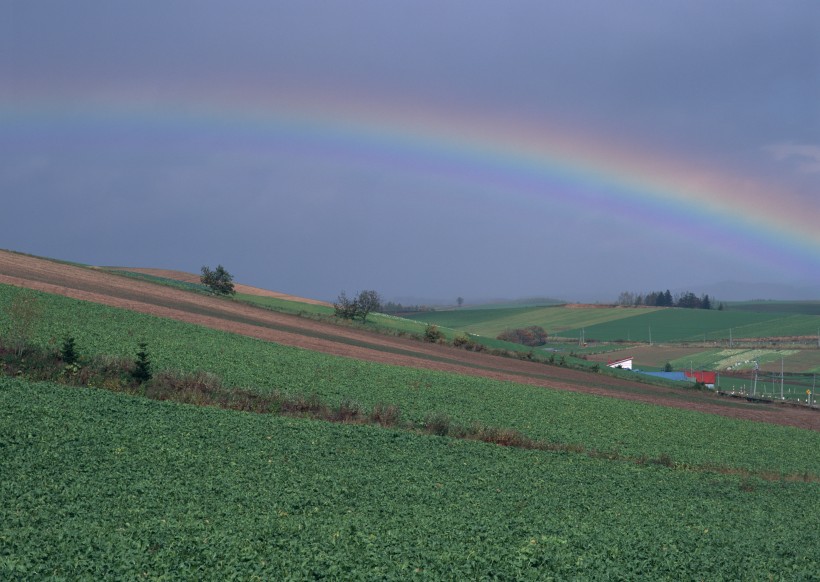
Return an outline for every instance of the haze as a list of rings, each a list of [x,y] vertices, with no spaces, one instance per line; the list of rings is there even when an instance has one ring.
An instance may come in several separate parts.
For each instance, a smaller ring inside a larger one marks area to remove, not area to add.
[[[769,296],[816,299],[820,288],[820,238],[806,226],[820,222],[820,2],[508,1],[198,2],[5,1],[0,9],[0,248],[93,264],[192,270],[221,263],[242,283],[330,301],[342,290],[377,289],[385,299],[445,301],[546,296],[582,301],[612,301],[623,290],[687,289],[699,293],[723,289],[723,299]]]

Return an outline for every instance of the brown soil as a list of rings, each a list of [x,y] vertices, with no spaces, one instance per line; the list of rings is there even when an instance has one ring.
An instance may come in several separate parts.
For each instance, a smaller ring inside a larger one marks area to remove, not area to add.
[[[160,269],[144,268],[118,267],[106,267],[106,269],[145,274],[183,282],[196,284],[200,283],[200,276],[194,274],[181,271]],[[273,298],[315,305],[332,306],[332,304],[323,301],[300,297],[283,293],[267,290],[243,284],[235,284],[235,289],[237,293]]]
[[[631,400],[820,431],[820,413],[815,410],[790,406],[750,403],[722,398],[710,393],[672,389],[531,362],[466,351],[446,346],[427,344],[411,339],[380,335],[357,329],[274,312],[228,299],[207,296],[116,275],[98,269],[79,267],[0,250],[0,282],[187,322],[283,344],[345,357],[403,366],[444,371]],[[153,275],[167,276],[167,272],[150,270]]]

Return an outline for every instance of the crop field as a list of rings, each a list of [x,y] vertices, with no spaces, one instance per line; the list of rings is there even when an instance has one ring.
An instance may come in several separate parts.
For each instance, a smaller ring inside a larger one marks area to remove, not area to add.
[[[632,309],[609,307],[576,307],[557,305],[554,306],[486,309],[463,309],[420,313],[407,316],[420,321],[428,322],[489,337],[495,337],[505,330],[537,325],[542,327],[551,335],[576,336],[571,330],[579,330],[583,327],[590,327],[608,322],[630,319],[638,315],[654,312],[660,308],[650,308]]]
[[[331,579],[493,579],[542,580],[546,578],[683,579],[813,579],[820,568],[817,540],[818,482],[787,481],[589,457],[581,454],[532,451],[369,427],[342,425],[157,402],[98,390],[0,378],[0,579],[36,578]],[[758,453],[762,466],[802,465],[807,455],[816,475],[817,454],[789,446],[780,450]],[[747,422],[749,440],[767,441],[766,425]],[[812,438],[817,434],[797,430],[789,443]],[[727,433],[738,427],[725,423]]]
[[[749,301],[747,302],[732,302],[728,304],[729,309],[766,313],[820,315],[820,301]]]
[[[578,338],[583,334],[587,340],[650,342],[660,342],[725,341],[731,337],[735,339],[804,336],[816,339],[820,328],[820,315],[807,312],[807,308],[802,304],[784,313],[768,310],[692,310],[688,309],[556,306],[501,309],[469,309],[419,313],[409,316],[414,319],[486,336],[494,337],[505,330],[539,324],[551,335]]]
[[[277,390],[287,394],[317,395],[334,405],[349,399],[369,408],[381,402],[399,406],[404,418],[421,424],[430,414],[444,413],[460,424],[479,422],[487,425],[517,429],[528,436],[553,442],[578,444],[590,449],[618,452],[632,456],[665,454],[680,462],[698,464],[714,462],[739,467],[785,472],[818,472],[815,453],[820,447],[820,433],[810,432],[806,438],[796,436],[806,432],[795,428],[750,423],[694,412],[463,375],[380,364],[307,351],[170,320],[52,295],[40,294],[45,310],[37,341],[43,346],[57,346],[69,333],[75,337],[81,355],[134,356],[138,342],[147,339],[155,368],[192,372],[200,370],[219,375],[228,385],[266,392]],[[799,441],[806,452],[798,466],[761,464],[761,451],[770,451],[769,459],[780,459],[776,452],[786,442]],[[6,306],[17,289],[0,285],[0,330],[5,329]],[[768,435],[763,439],[753,438],[760,430]],[[683,392],[676,397],[687,398],[689,393]]]
[[[766,338],[788,336],[811,336],[816,338],[820,321],[820,317],[800,314],[790,315],[734,311],[714,311],[679,309],[661,309],[650,313],[641,313],[631,318],[608,322],[586,328],[586,338],[604,341],[626,340],[648,342],[651,336],[652,342],[711,341],[728,340],[731,335],[734,339],[747,338]],[[581,330],[577,328],[565,334],[578,336]]]

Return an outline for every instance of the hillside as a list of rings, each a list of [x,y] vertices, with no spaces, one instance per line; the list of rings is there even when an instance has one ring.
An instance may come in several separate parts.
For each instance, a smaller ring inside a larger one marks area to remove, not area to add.
[[[0,564],[0,579],[62,578],[331,579],[516,579],[573,578],[647,580],[669,579],[810,578],[817,569],[814,501],[820,493],[820,428],[817,411],[718,398],[711,393],[642,384],[622,378],[470,352],[279,313],[231,300],[84,267],[0,253],[0,330],[8,330],[10,307],[18,297],[34,297],[42,312],[30,349],[21,359],[0,348],[6,376],[0,378]],[[155,378],[139,385],[118,371],[146,341]],[[66,366],[55,350],[68,335],[75,339],[82,358],[79,367]],[[50,381],[34,380],[52,362]]]
[[[208,327],[276,343],[361,360],[483,377],[557,389],[581,392],[707,412],[739,418],[745,418],[818,429],[818,418],[812,411],[764,406],[725,400],[711,394],[656,386],[629,379],[606,376],[424,343],[405,338],[371,334],[366,331],[275,312],[223,298],[193,293],[184,290],[120,276],[96,269],[62,263],[0,250],[0,283],[19,286]]]

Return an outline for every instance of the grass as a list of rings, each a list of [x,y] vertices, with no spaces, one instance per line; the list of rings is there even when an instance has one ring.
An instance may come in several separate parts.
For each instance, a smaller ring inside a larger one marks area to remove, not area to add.
[[[537,325],[542,327],[551,335],[574,335],[568,330],[573,330],[615,320],[632,318],[636,315],[655,310],[657,308],[637,309],[609,308],[578,308],[559,305],[531,307],[482,309],[462,309],[447,311],[426,312],[407,316],[419,321],[430,322],[443,326],[493,338],[505,330]]]
[[[414,314],[409,316],[418,321],[431,322],[457,330],[462,330],[493,338],[504,330],[540,324],[552,336],[579,338],[583,332],[587,340],[649,342],[664,342],[725,341],[731,336],[735,339],[786,336],[810,336],[816,339],[820,328],[820,315],[806,312],[811,311],[802,305],[787,313],[764,310],[697,310],[673,308],[569,307],[565,306],[531,307],[504,309],[464,309]]]
[[[154,368],[190,373],[205,372],[217,375],[228,385],[259,392],[317,396],[334,407],[343,401],[351,401],[369,410],[381,402],[397,405],[406,420],[422,424],[431,413],[445,413],[458,425],[474,423],[514,429],[531,438],[553,442],[581,444],[586,449],[617,451],[623,455],[656,457],[664,452],[683,463],[696,464],[710,462],[757,470],[820,473],[815,452],[820,446],[820,434],[807,431],[726,419],[700,413],[446,373],[397,367],[336,357],[278,345],[191,325],[52,295],[39,294],[45,311],[36,340],[39,345],[56,350],[67,335],[73,335],[81,356],[108,355],[133,359],[140,341],[146,340]],[[17,288],[0,285],[0,330],[5,329],[4,313]],[[591,374],[588,382],[606,384],[608,378]],[[786,441],[798,443],[785,454],[779,444]],[[721,434],[721,445],[716,447],[715,434]]]
[[[480,579],[611,578],[637,580],[682,579],[782,578],[811,579],[818,569],[814,504],[820,491],[818,483],[771,481],[748,475],[685,469],[667,451],[639,462],[513,448],[365,426],[343,425],[158,402],[97,390],[0,378],[0,579],[52,578],[327,579]]]

